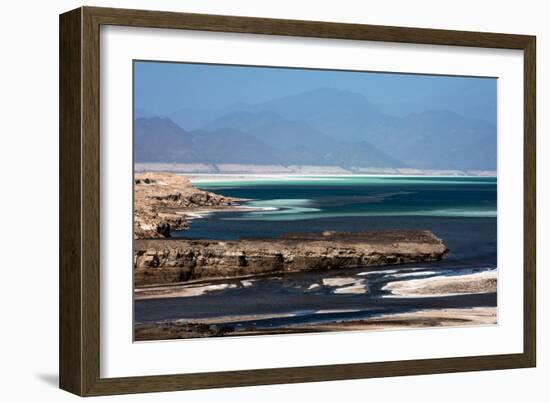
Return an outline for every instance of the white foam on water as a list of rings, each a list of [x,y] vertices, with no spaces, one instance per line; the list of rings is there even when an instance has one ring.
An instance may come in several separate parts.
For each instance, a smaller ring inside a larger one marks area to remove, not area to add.
[[[318,310],[313,313],[318,314],[324,314],[343,313],[354,313],[362,311],[359,309],[321,309],[323,310]]]
[[[290,221],[325,218],[354,217],[413,217],[417,216],[430,217],[458,217],[466,218],[470,217],[479,218],[493,218],[497,216],[496,210],[470,210],[466,209],[432,210],[427,209],[423,210],[393,211],[361,212],[332,212],[316,208],[306,207],[286,206],[282,206],[276,210],[264,212],[262,211],[249,212],[238,218],[227,217],[223,220],[256,220],[260,218],[264,221]]]
[[[367,290],[364,284],[363,284],[359,282],[358,283],[350,286],[338,288],[333,291],[334,294],[366,294]]]
[[[410,277],[420,276],[431,275],[435,275],[439,273],[435,271],[417,271],[419,272],[404,273],[388,274],[387,277],[397,278]]]
[[[390,269],[388,270],[376,270],[361,272],[356,275],[361,276],[367,276],[377,274],[387,274],[396,273],[400,270],[394,269]]]
[[[322,281],[323,285],[331,287],[345,286],[356,283],[356,282],[360,281],[362,281],[352,277],[337,277],[333,278],[326,278],[322,279]]]
[[[422,298],[459,295],[468,294],[477,294],[486,293],[487,291],[458,292],[440,293],[436,292],[432,293],[420,293],[417,291],[427,287],[436,287],[440,284],[443,288],[448,282],[451,286],[453,281],[458,282],[463,281],[476,281],[488,279],[496,279],[496,269],[492,269],[483,271],[465,274],[459,274],[447,276],[441,275],[421,279],[401,280],[390,282],[383,286],[382,290],[390,291],[391,294],[382,297],[395,297]]]
[[[186,218],[190,220],[203,218],[211,215],[212,211],[204,211],[200,212],[193,212],[185,213]]]

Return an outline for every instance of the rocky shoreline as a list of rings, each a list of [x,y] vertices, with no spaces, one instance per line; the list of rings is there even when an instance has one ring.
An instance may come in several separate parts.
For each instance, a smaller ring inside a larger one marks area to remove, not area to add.
[[[173,173],[145,173],[135,174],[134,233],[134,299],[140,303],[156,303],[168,297],[175,301],[188,297],[194,298],[209,294],[215,295],[229,289],[238,292],[266,280],[291,277],[283,274],[316,271],[322,272],[313,283],[305,286],[303,293],[327,292],[331,294],[345,294],[344,298],[358,298],[376,289],[376,280],[364,273],[384,273],[383,266],[436,261],[441,260],[448,252],[446,244],[429,230],[380,230],[357,232],[336,232],[327,228],[324,232],[287,234],[275,239],[251,239],[229,240],[171,238],[171,231],[188,229],[189,220],[205,213],[219,211],[237,211],[246,207],[239,204],[243,201],[194,188],[187,178]],[[396,277],[381,287],[381,299],[420,298],[433,298],[484,294],[490,297],[476,302],[480,305],[416,309],[378,315],[369,318],[297,323],[287,323],[267,329],[254,324],[256,320],[270,320],[290,313],[270,312],[239,313],[204,318],[200,316],[183,318],[175,314],[175,319],[136,323],[134,335],[136,341],[267,334],[285,334],[356,330],[370,330],[443,326],[487,325],[496,323],[496,308],[492,304],[491,296],[496,295],[496,270],[453,275],[422,271],[395,275],[396,268],[384,270]],[[367,271],[352,275],[343,270],[371,267]],[[245,326],[234,325],[240,321],[251,323]]]
[[[153,238],[170,238],[172,230],[187,229],[189,216],[203,210],[214,210],[230,208],[236,204],[238,200],[194,188],[189,180],[183,176],[179,175],[163,173],[146,172],[134,175],[134,239]]]
[[[448,250],[442,241],[429,231],[406,230],[408,231],[373,231],[354,233],[342,233],[327,231],[320,234],[295,234],[272,240],[256,239],[233,241],[172,239],[168,240],[149,239],[134,240],[134,282],[136,287],[177,284],[190,281],[297,272],[302,271],[345,269],[360,267],[385,266],[397,264],[440,260]]]
[[[252,239],[235,241],[171,239],[171,231],[188,228],[188,218],[202,211],[218,211],[224,209],[239,209],[239,200],[194,188],[188,179],[180,175],[165,173],[147,172],[136,174],[134,180],[134,287],[163,286],[202,280],[316,270],[341,269],[440,260],[448,250],[442,241],[429,231],[375,231],[352,233],[342,233],[330,231],[319,233],[291,234],[275,240]]]

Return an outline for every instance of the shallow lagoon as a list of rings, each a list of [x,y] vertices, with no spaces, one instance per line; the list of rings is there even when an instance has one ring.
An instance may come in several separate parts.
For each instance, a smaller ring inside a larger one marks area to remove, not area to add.
[[[496,293],[414,298],[388,298],[388,292],[383,290],[386,283],[400,279],[425,278],[442,275],[458,275],[495,269],[497,265],[497,232],[496,213],[497,183],[495,178],[448,177],[295,176],[287,178],[261,178],[220,181],[195,181],[194,186],[223,195],[249,200],[242,204],[251,207],[250,211],[212,213],[193,220],[188,230],[173,233],[177,237],[203,239],[275,238],[285,233],[335,231],[364,231],[372,229],[429,229],[443,240],[451,252],[441,261],[416,265],[404,265],[378,272],[369,270],[367,276],[364,269],[291,274],[277,277],[259,278],[245,284],[242,280],[222,281],[231,287],[214,286],[211,291],[189,297],[135,301],[135,323],[185,318],[191,320],[205,318],[244,317],[234,322],[226,322],[235,327],[272,328],[300,323],[316,323],[366,318],[376,315],[434,308],[462,308],[496,305]],[[254,320],[245,320],[245,316],[254,316]],[[349,283],[338,286],[343,280]]]

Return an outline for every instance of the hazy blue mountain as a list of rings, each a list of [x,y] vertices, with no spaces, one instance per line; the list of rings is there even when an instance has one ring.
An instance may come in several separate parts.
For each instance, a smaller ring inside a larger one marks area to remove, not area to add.
[[[257,164],[276,164],[280,163],[279,152],[252,135],[230,128],[221,128],[210,131],[202,130],[192,132],[194,138],[193,149],[201,155],[201,159],[193,162],[216,163]]]
[[[303,93],[291,95],[255,105],[251,107],[256,110],[267,110],[275,112],[289,119],[297,119],[309,121],[315,121],[322,118],[328,113],[339,117],[343,121],[356,114],[360,114],[366,116],[379,115],[380,111],[375,105],[371,103],[362,95],[351,91],[329,88],[321,88],[316,90],[308,91]]]
[[[381,110],[388,114],[396,116],[403,117],[413,113],[419,113],[428,111],[441,109],[443,104],[446,110],[450,110],[466,117],[485,121],[496,126],[497,111],[497,101],[493,92],[489,89],[495,84],[490,80],[466,83],[452,91],[436,88],[429,92],[419,93],[416,100],[409,100],[406,102],[396,99],[389,103],[382,103],[378,104]]]
[[[370,141],[365,135],[366,131],[381,125],[386,126],[397,118],[384,114],[373,104],[368,101],[364,96],[350,91],[326,88],[320,89],[282,98],[256,105],[252,109],[259,110],[273,111],[288,119],[302,120],[321,132],[332,135],[340,140],[349,141]]]
[[[169,119],[165,118],[153,117],[155,118],[140,118],[135,120],[134,125],[134,155],[136,162],[167,162],[190,161],[197,158],[192,148],[193,139],[193,135],[183,130],[177,125]]]
[[[207,129],[220,128],[232,128],[249,133],[275,149],[280,150],[280,160],[287,164],[338,165],[342,166],[403,167],[403,163],[389,156],[364,140],[357,142],[341,141],[312,127],[302,120],[293,120],[285,119],[275,112],[267,111],[252,112],[248,111],[228,113],[206,126]]]
[[[145,118],[149,118],[154,117],[157,115],[155,113],[149,110],[142,108],[135,108],[134,111],[134,119]]]
[[[386,167],[391,166],[404,166],[401,162],[387,155],[366,142],[349,143],[337,141],[310,128],[302,122],[287,121],[274,114],[269,116],[263,113],[238,114],[226,117],[235,127],[238,121],[243,130],[221,126],[206,130],[186,131],[167,118],[137,119],[135,123],[135,154],[136,162],[184,162],[252,164],[313,165]],[[293,136],[287,136],[284,141],[277,141],[277,131],[283,134],[292,132]],[[307,142],[300,134],[306,132],[310,135]],[[248,128],[254,128],[253,132],[243,131]],[[263,125],[271,130],[261,131]],[[258,118],[258,125],[254,124],[254,118]]]
[[[407,165],[401,161],[385,153],[370,143],[365,141],[357,142],[340,142],[325,154],[322,160],[328,165],[337,165],[348,168],[351,167],[372,167],[385,168],[389,167],[398,168],[406,167]],[[318,159],[317,165],[325,165],[320,163]]]
[[[226,112],[219,110],[211,110],[187,108],[182,108],[166,116],[178,125],[186,130],[196,130],[204,127],[214,120],[218,118]]]
[[[185,108],[179,110],[168,115],[173,121],[186,130],[201,128],[221,127],[223,122],[227,126],[230,119],[234,119],[237,124],[241,116],[245,118],[246,113],[255,113],[264,112],[266,120],[275,115],[293,121],[300,121],[306,123],[319,132],[327,133],[336,131],[340,140],[354,140],[365,141],[361,133],[372,125],[376,125],[395,119],[392,117],[384,114],[373,104],[368,101],[364,96],[350,91],[327,88],[322,88],[315,90],[275,99],[271,101],[253,105],[245,104],[235,104],[223,109],[206,110]]]
[[[277,152],[251,135],[232,129],[220,129],[212,131],[185,131],[168,118],[137,119],[135,123],[135,162],[167,162],[190,163],[239,163],[244,164],[277,163]]]
[[[412,132],[417,136],[415,143],[411,148],[414,152],[420,154],[424,149],[425,157],[421,159],[417,157],[417,166],[436,167],[436,168],[447,167],[454,169],[477,169],[496,170],[496,163],[497,139],[495,126],[482,120],[467,118],[452,111],[431,111],[408,116],[402,122],[402,133],[406,134]],[[409,158],[409,164],[413,164],[413,159]]]
[[[165,116],[169,118],[185,130],[195,130],[203,128],[215,120],[226,114],[236,111],[247,110],[251,106],[244,103],[236,103],[225,108],[217,109],[184,108],[179,109]]]
[[[240,111],[227,114],[205,126],[206,129],[225,128],[233,128],[253,134],[266,143],[274,147],[283,149],[295,147],[305,147],[314,148],[320,145],[324,147],[329,147],[336,144],[337,140],[313,128],[302,120],[289,120],[282,117],[275,112],[267,111],[254,112],[246,111]]]
[[[299,116],[311,127],[320,132],[346,142],[364,141],[369,143],[384,153],[410,167],[429,169],[496,169],[496,127],[487,121],[465,117],[455,112],[434,110],[411,114],[404,117],[391,116],[384,113],[361,95],[349,91],[321,89],[276,100],[256,106],[257,109],[269,108],[287,118],[295,118]]]
[[[220,162],[296,165],[329,165],[371,167],[406,167],[427,169],[496,170],[496,126],[486,121],[467,117],[451,111],[428,110],[399,117],[386,114],[362,95],[350,91],[324,88],[280,98],[254,105],[238,104],[222,109],[208,111],[204,110],[182,109],[170,115],[171,119],[149,120],[140,124],[140,130],[148,132],[147,139],[139,140],[140,133],[136,130],[136,158],[152,158],[156,161],[198,162],[213,163]]]
[[[466,118],[454,112],[448,111],[431,111],[409,115],[396,121],[392,127],[381,130],[374,130],[370,133],[369,140],[384,151],[392,150],[391,155],[404,162],[408,166],[417,168],[452,169],[474,169],[491,170],[496,169],[496,130],[494,126],[486,122],[474,119]]]

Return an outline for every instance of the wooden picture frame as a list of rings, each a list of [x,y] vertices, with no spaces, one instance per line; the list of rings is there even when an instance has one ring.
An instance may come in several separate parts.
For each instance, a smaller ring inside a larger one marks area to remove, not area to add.
[[[536,364],[536,261],[536,222],[535,218],[536,188],[535,156],[536,66],[535,36],[320,22],[102,8],[82,7],[60,15],[60,346],[60,388],[82,396],[101,395],[320,381],[532,367]],[[101,25],[111,25],[325,38],[524,50],[524,243],[523,292],[524,298],[523,353],[512,354],[333,365],[116,378],[100,378],[100,280],[99,275],[100,221],[99,119],[100,29]]]

